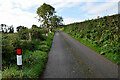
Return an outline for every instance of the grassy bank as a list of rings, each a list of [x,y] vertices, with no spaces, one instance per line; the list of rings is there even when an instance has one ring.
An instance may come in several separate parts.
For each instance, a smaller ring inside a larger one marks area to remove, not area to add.
[[[3,59],[2,65],[3,63],[2,74],[2,78],[31,78],[39,78],[39,77],[42,73],[43,72],[43,68],[44,68],[48,57],[47,53],[49,52],[51,47],[54,34],[54,32],[48,34],[48,36],[45,36],[45,31],[43,34],[41,31],[37,33],[38,30],[38,28],[36,32],[34,28],[34,30],[29,30],[33,36],[30,36],[33,38],[30,40],[26,38],[25,40],[24,40],[20,38],[19,37],[19,33],[17,34],[3,34],[3,41],[2,39],[3,45],[2,43],[3,51],[3,57],[2,61]],[[22,50],[22,54],[23,52],[22,57],[23,59],[22,64],[23,62],[22,66],[22,69],[20,70],[18,69],[16,61],[16,51],[17,47],[20,47]],[[26,35],[29,35],[27,34],[25,35],[23,36],[29,37],[27,36]],[[39,36],[36,35],[39,34]],[[8,52],[5,51],[7,50]],[[21,37],[23,37],[22,35]]]
[[[113,61],[117,64],[120,64],[120,36],[119,19],[120,15],[115,15],[111,16],[106,16],[102,18],[94,19],[86,21],[80,23],[76,23],[70,24],[65,26],[63,31],[65,32],[77,40],[94,50],[100,54],[105,56],[107,58]]]

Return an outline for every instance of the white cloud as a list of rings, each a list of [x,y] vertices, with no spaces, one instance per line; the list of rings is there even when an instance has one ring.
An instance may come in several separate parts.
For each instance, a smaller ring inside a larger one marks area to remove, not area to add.
[[[85,17],[90,19],[97,18],[97,16],[103,17],[104,16],[116,14],[118,13],[118,3],[116,2],[105,2],[101,4],[97,4],[97,5],[94,3],[88,3],[84,6],[79,9],[83,9],[82,10],[87,12],[88,13],[84,14]]]
[[[64,19],[65,24],[68,24],[76,22],[80,22],[85,21],[78,18],[72,18],[68,17],[70,18],[67,17],[62,18]]]
[[[35,5],[40,5],[45,1],[41,0],[12,0],[10,1],[18,7],[23,9],[28,9]],[[19,5],[20,6],[18,6],[18,5]]]
[[[83,0],[0,0],[0,24],[4,23],[5,24],[9,25],[13,25],[15,28],[20,25],[23,25],[29,28],[33,25],[31,24],[35,24],[39,26],[40,23],[34,18],[38,15],[35,13],[33,13],[29,11],[33,6],[37,6],[35,8],[36,8],[43,4],[44,2],[50,4],[55,7],[58,12],[61,11],[63,11],[63,9],[73,7],[77,5],[83,4],[81,3],[84,2],[107,2],[110,0],[85,0],[87,1]],[[112,8],[114,9],[115,4],[108,4],[110,3],[101,5],[98,6],[96,4],[95,6],[89,3],[86,5],[82,7],[85,7],[81,9],[88,11],[88,13],[92,13],[97,14],[101,12],[105,9],[108,9],[109,6],[110,10]],[[75,18],[69,18],[65,16],[63,16],[65,24],[69,24],[70,23],[83,21],[83,20]],[[112,0],[109,2],[117,2],[120,0]],[[89,17],[91,16],[86,13],[85,16]],[[93,17],[96,15],[92,15]],[[35,10],[37,9],[33,9]]]
[[[30,28],[32,24],[37,24],[39,26],[40,23],[38,23],[37,19],[33,18],[36,17],[36,13],[32,13],[28,11],[31,7],[35,6],[39,6],[38,7],[44,3],[45,2],[50,4],[56,7],[56,9],[63,8],[71,7],[76,5],[79,3],[77,3],[72,0],[68,1],[60,0],[51,0],[53,1],[49,0],[44,1],[42,0],[1,0],[0,3],[0,19],[1,17],[0,22],[1,25],[3,23],[9,25],[13,25],[15,28],[20,25],[23,25],[29,28]],[[75,3],[70,3],[73,2]]]
[[[111,12],[111,13],[115,11],[115,9],[117,13],[117,4],[119,3],[113,2],[106,2],[108,3],[104,3],[100,5],[94,6],[91,7],[90,11],[87,12],[90,13],[100,13],[104,12],[108,13]]]
[[[31,13],[28,11],[24,11],[20,8],[21,4],[19,5],[16,3],[15,5],[15,1],[13,4],[12,0],[10,1],[12,2],[5,0],[7,1],[3,1],[3,0],[0,2],[1,6],[0,4],[0,24],[6,24],[10,26],[11,25],[13,25],[15,28],[15,30],[17,26],[21,25],[25,26],[29,28],[33,25],[31,24],[35,24],[39,26],[40,23],[38,23],[37,19],[34,18],[38,15],[35,13]],[[26,6],[26,9],[30,7]],[[14,0],[16,1],[18,0]],[[18,1],[19,3],[19,0]],[[19,6],[16,6],[17,5]]]
[[[60,2],[55,4],[54,6],[57,10],[62,8],[65,9],[63,8],[68,8],[78,5],[79,5],[83,2],[67,2],[63,1],[65,2]]]
[[[29,28],[33,25],[32,24],[40,25],[39,24],[37,21],[37,19],[33,18],[37,15],[36,14],[23,11],[22,11],[19,9],[15,8],[15,9],[7,11],[0,13],[0,15],[3,15],[1,16],[0,16],[1,20],[0,18],[0,24],[4,23],[5,24],[10,25],[14,25],[15,28],[20,25],[21,25],[25,26]]]

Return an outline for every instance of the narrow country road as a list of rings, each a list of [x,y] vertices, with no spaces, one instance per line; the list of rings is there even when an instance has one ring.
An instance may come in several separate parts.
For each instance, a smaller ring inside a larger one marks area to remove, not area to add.
[[[41,78],[117,78],[118,74],[118,66],[114,63],[97,53],[84,45],[71,37],[67,34],[61,31],[56,31],[53,41],[53,44],[51,50],[48,55],[48,61],[44,72]]]

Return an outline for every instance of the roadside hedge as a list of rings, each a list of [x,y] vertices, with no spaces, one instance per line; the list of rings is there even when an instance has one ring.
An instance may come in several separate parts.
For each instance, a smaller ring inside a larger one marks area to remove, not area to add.
[[[6,79],[7,78],[39,78],[39,77],[42,73],[43,71],[44,66],[45,68],[45,64],[47,60],[48,56],[47,54],[51,47],[54,34],[54,32],[48,34],[48,36],[45,36],[46,31],[45,33],[44,31],[48,30],[47,29],[42,31],[42,29],[34,28],[36,29],[32,28],[34,29],[28,29],[30,30],[24,29],[22,33],[18,32],[18,33],[7,34],[3,34],[2,37],[2,78]],[[17,48],[21,48],[22,49],[23,59],[23,63],[22,70],[18,70],[18,68],[16,64],[17,60],[16,59],[16,54],[17,54],[16,52]],[[29,35],[30,32],[31,34],[31,39],[30,41],[29,37],[30,36],[26,37],[25,36]],[[26,34],[21,34],[24,33],[25,30],[25,32],[30,31]],[[24,38],[23,37],[24,35]]]
[[[119,27],[120,23],[120,14],[116,14],[118,15],[106,16],[101,18],[89,20],[83,22],[77,23],[75,23],[69,24],[64,27],[64,31],[76,39],[85,44],[91,48],[95,50],[102,55],[103,55],[108,58],[117,63],[118,64],[120,64],[120,25]]]

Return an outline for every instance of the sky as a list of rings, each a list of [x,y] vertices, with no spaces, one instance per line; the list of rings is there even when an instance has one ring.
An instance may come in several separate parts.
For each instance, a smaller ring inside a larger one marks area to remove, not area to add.
[[[5,24],[9,26],[13,25],[16,31],[16,27],[21,25],[30,28],[34,24],[39,26],[40,24],[40,22],[38,22],[37,15],[36,10],[37,12],[37,8],[41,6],[44,2],[45,3],[49,4],[55,8],[56,14],[57,15],[62,16],[64,21],[63,23],[66,24],[68,24],[76,22],[81,22],[85,20],[98,18],[96,17],[98,16],[102,17],[104,16],[117,14],[118,12],[118,1],[120,0],[0,0],[0,24]]]

